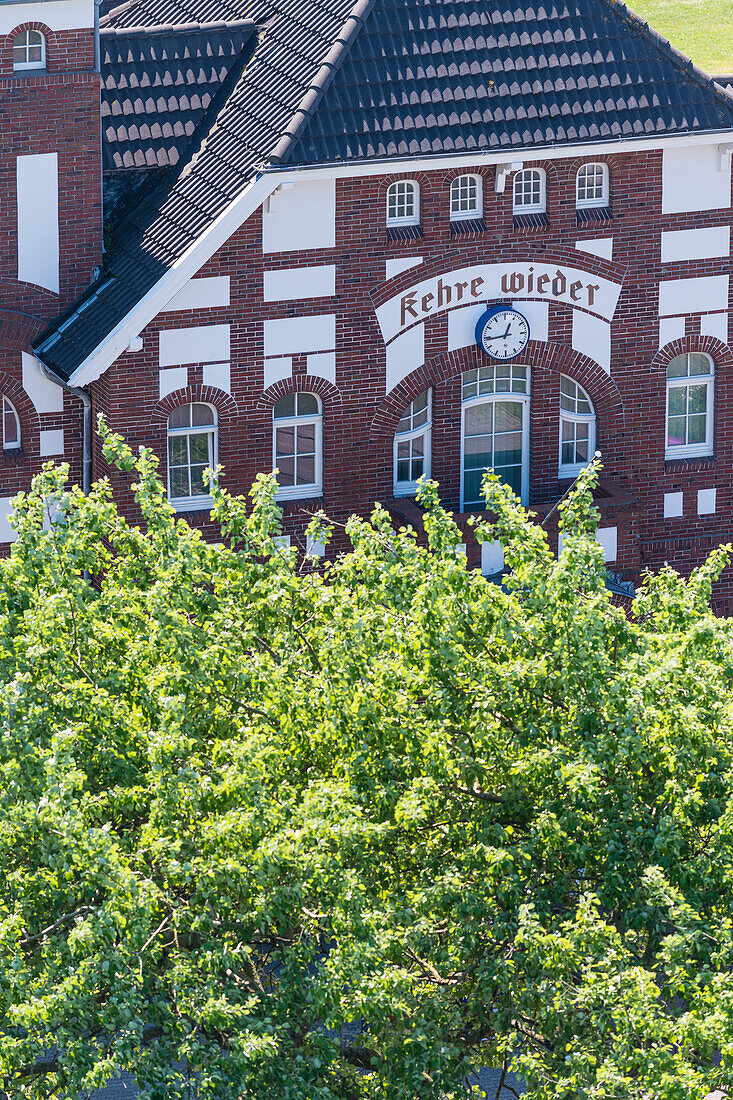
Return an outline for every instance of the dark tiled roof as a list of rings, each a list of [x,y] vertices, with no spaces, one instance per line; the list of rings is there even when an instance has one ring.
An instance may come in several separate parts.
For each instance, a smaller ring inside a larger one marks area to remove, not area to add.
[[[733,128],[733,99],[616,0],[221,0],[165,0],[131,0],[105,17],[105,27],[179,20],[253,19],[258,25],[255,53],[243,69],[242,53],[219,88],[219,102],[205,113],[176,168],[135,198],[116,224],[103,278],[82,300],[74,315],[63,319],[36,346],[42,360],[63,377],[68,377],[242,190],[262,166],[454,152]]]
[[[254,40],[255,28],[251,22],[238,21],[234,23],[190,24],[184,27],[149,29],[129,29],[103,28],[101,32],[103,166],[104,170],[174,166],[183,154],[217,93],[246,45]]]
[[[358,159],[508,148],[723,128],[733,125],[733,100],[715,93],[712,84],[663,39],[613,0],[378,0],[308,126],[290,162],[311,164]]]
[[[116,5],[108,0],[103,0],[106,13],[100,22],[101,30],[111,27],[120,28],[179,26],[196,23],[231,22],[249,18],[252,6],[251,0],[129,0],[125,3]]]

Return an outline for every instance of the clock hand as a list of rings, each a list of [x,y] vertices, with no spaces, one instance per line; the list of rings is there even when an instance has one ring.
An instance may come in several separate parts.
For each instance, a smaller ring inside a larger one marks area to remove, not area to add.
[[[505,340],[508,336],[510,332],[511,326],[511,322],[508,326],[506,331],[501,338]]]

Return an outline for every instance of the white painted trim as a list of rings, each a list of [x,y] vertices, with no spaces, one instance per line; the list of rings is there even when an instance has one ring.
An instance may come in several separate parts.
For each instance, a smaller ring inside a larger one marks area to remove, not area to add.
[[[445,167],[456,168],[503,164],[520,150],[504,150],[495,152],[384,160],[377,163],[352,161],[347,165],[264,169],[213,222],[76,369],[69,379],[71,385],[82,386],[98,378],[126,349],[130,339],[138,335],[184,285],[274,191],[284,181],[332,178],[348,178],[386,175],[404,171],[414,173]],[[622,151],[637,152],[660,149],[681,144],[694,145],[722,145],[733,140],[733,128],[712,133],[671,135],[576,145],[540,146],[521,152],[533,160],[557,160]]]

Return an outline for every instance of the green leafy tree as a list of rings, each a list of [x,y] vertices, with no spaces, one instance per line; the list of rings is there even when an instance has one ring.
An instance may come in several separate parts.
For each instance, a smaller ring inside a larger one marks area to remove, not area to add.
[[[134,454],[101,425],[106,458],[131,474],[147,528],[132,527],[118,514],[105,479],[86,497],[67,486],[67,469],[48,466],[16,504],[17,540],[0,570],[0,1087],[6,1098],[82,1097],[123,1070],[133,1071],[146,1097],[281,1100],[442,1100],[473,1095],[476,1067],[513,1065],[536,1100],[682,1100],[728,1086],[733,1064],[733,835],[731,701],[733,658],[732,626],[709,611],[711,587],[728,560],[721,549],[686,582],[669,569],[647,579],[628,618],[608,597],[591,491],[598,471],[589,469],[562,507],[564,546],[560,559],[510,491],[489,475],[485,489],[496,522],[478,521],[477,537],[503,541],[508,572],[503,589],[468,570],[457,549],[461,536],[430,482],[422,488],[427,546],[410,530],[395,532],[384,509],[346,524],[352,550],[322,569],[277,545],[280,520],[271,478],[258,480],[249,504],[211,486],[222,542],[209,545],[168,505],[152,453]],[[327,542],[329,525],[316,517],[310,535]]]

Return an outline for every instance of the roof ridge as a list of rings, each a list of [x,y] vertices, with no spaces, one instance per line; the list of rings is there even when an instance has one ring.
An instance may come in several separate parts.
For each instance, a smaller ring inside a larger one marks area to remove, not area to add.
[[[601,0],[618,18],[622,18],[650,41],[653,46],[674,65],[693,78],[697,84],[712,92],[733,115],[733,93],[718,84],[714,77],[704,71],[690,58],[627,5],[624,0]]]
[[[283,165],[289,157],[339,69],[356,37],[364,25],[376,0],[357,0],[334,39],[328,52],[318,68],[307,89],[291,116],[291,120],[267,159],[270,164]]]
[[[176,24],[144,25],[134,26],[100,26],[100,34],[108,36],[130,37],[135,35],[142,36],[150,36],[174,32],[178,34],[199,33],[203,31],[210,32],[216,30],[247,29],[253,29],[257,27],[257,23],[250,19],[228,20],[220,20],[197,23],[196,22]]]

